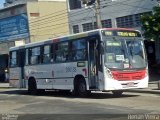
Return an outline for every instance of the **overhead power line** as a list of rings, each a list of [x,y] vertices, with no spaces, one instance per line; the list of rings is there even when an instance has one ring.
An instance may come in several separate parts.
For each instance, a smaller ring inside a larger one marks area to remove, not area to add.
[[[53,18],[55,22],[56,21],[63,20],[63,17],[67,17],[67,13],[62,13],[57,15],[53,14],[51,14],[53,15],[46,18],[42,18],[47,16],[44,16],[36,19],[40,19],[36,21],[33,21],[31,20],[30,24],[33,25],[31,24],[35,25],[35,26],[40,24],[41,23],[45,23],[45,25],[47,21],[47,23],[52,22],[54,21],[52,20]],[[128,0],[121,2],[116,2],[113,4],[108,4],[113,2],[106,2],[108,3],[105,2],[102,6],[101,4],[101,9],[106,8],[104,7],[109,7],[119,4],[123,4],[123,2],[127,2]],[[81,11],[77,11],[69,15],[71,17],[78,16],[76,15],[82,14],[82,12],[87,10],[91,8],[86,8],[88,9],[82,9]],[[127,5],[131,6],[132,5],[126,4]],[[145,9],[149,9],[147,8],[142,8]],[[135,2],[131,2],[134,3],[135,3]],[[138,6],[133,6],[136,7]],[[139,1],[135,1],[137,2]],[[56,13],[58,13],[57,11]],[[107,5],[104,5],[105,4]]]
[[[33,29],[35,30],[39,29],[50,28],[56,26],[62,26],[62,28],[64,24],[68,24],[74,22],[76,22],[76,20],[75,21],[67,22],[65,22],[53,25],[54,26],[47,26],[40,28],[35,29],[37,28]],[[123,6],[124,2],[130,1],[132,0],[124,0],[126,1],[121,2],[123,3],[117,2],[113,4],[111,4],[107,6],[100,6],[103,8],[116,5],[117,4],[122,4]],[[82,14],[82,13],[81,11],[77,11],[79,12],[75,12],[73,16],[73,14],[71,14],[73,17],[77,15],[78,15]],[[136,6],[130,5],[125,3],[125,5],[132,6],[132,7],[136,7],[136,8],[140,6]],[[143,7],[139,7],[143,9],[149,9],[144,7]],[[80,13],[78,14],[75,15],[75,13]],[[56,20],[59,19],[57,20],[62,20],[57,18]],[[78,22],[80,20],[78,19],[77,19]],[[85,12],[86,14],[88,11]],[[85,13],[83,11],[83,14]],[[60,27],[55,27],[58,28]],[[137,0],[136,2],[138,2]],[[108,3],[110,3],[109,1]],[[85,8],[84,10],[86,10]],[[91,16],[90,18],[92,18]],[[83,18],[82,20],[84,20]],[[53,22],[52,20],[51,22]],[[33,30],[32,28],[31,30]],[[107,3],[106,2],[106,4],[107,4]],[[119,12],[120,12],[120,11],[119,10]],[[40,25],[41,25],[41,24],[40,23]]]

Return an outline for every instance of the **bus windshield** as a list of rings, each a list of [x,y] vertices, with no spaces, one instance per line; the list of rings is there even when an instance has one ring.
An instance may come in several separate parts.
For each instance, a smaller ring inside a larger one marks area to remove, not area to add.
[[[110,37],[112,38],[106,39],[104,40],[105,44],[105,55],[104,53],[105,59],[105,66],[109,68],[122,69],[138,69],[145,68],[147,65],[144,49],[143,41],[141,39],[136,37],[137,38],[113,37],[114,38]]]

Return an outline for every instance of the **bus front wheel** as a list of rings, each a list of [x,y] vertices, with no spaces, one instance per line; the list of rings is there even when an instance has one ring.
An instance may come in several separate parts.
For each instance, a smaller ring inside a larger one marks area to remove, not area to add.
[[[75,86],[75,90],[76,94],[77,95],[81,97],[85,97],[89,95],[90,93],[91,92],[87,90],[86,84],[85,80],[81,79],[79,80],[78,80]]]

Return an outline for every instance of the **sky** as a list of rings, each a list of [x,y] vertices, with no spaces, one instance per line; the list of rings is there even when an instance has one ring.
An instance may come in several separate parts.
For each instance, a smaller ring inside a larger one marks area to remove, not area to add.
[[[0,8],[4,7],[3,6],[3,2],[4,4],[5,0],[0,0]]]

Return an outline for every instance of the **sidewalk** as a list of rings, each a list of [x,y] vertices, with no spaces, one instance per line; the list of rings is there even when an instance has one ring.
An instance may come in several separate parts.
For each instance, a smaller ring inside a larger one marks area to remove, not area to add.
[[[0,83],[0,89],[6,88],[5,89],[11,88],[13,87],[9,86],[9,83]]]
[[[152,81],[154,82],[149,82],[148,88],[134,89],[127,90],[127,92],[131,92],[144,93],[156,94],[160,94],[160,89],[158,89],[158,81]]]

